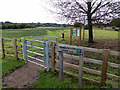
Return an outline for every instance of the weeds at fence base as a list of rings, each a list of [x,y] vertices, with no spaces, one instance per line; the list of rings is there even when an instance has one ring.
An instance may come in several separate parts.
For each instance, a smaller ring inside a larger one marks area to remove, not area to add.
[[[70,75],[68,75],[64,73],[64,80],[63,81],[59,81],[58,76],[58,71],[55,71],[55,72],[54,76],[53,74],[50,70],[50,72],[46,72],[46,74],[44,71],[40,71],[40,75],[38,81],[31,85],[30,84],[30,88],[79,88],[78,85],[78,78],[73,77]],[[84,79],[82,88],[100,88],[99,85],[91,83],[92,82],[86,81]]]
[[[72,78],[65,78],[63,79],[65,80],[60,82],[57,76],[58,76],[58,72],[56,72],[54,76],[52,73],[53,72],[49,72],[45,73],[44,71],[40,71],[40,75],[38,81],[31,85],[30,84],[30,88],[78,88],[77,84],[76,83],[72,83],[74,82],[70,79]]]

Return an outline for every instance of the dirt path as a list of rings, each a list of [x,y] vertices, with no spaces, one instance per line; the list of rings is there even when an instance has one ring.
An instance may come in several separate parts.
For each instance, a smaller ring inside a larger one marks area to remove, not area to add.
[[[20,68],[16,69],[15,71],[8,75],[4,77],[3,78],[4,87],[9,87],[9,86],[17,88],[28,88],[28,86],[36,81],[37,81],[39,74],[38,70],[39,72],[39,70],[43,70],[43,68],[35,64],[27,62],[29,63],[25,65]]]

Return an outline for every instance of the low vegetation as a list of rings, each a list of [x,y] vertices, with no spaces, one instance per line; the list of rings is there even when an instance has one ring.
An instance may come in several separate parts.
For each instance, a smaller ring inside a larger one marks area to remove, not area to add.
[[[64,74],[64,78],[63,81],[59,81],[58,76],[58,72],[56,72],[54,76],[52,73],[53,72],[48,72],[40,71],[40,75],[38,81],[29,86],[31,88],[80,88],[78,85],[78,78],[73,77],[69,75]],[[118,87],[118,83],[113,81],[112,82],[109,80],[107,80],[108,85],[106,86],[99,87],[101,86],[98,84],[93,83],[89,81],[87,81],[83,79],[83,83],[82,88],[116,88]],[[84,77],[88,77],[92,79],[93,79],[93,75],[91,74],[84,73]],[[94,76],[95,81],[96,80],[100,80],[100,77]],[[71,72],[75,74],[78,73],[74,70],[70,71],[66,71],[68,72]]]
[[[29,88],[78,88],[77,84],[70,79],[72,78],[65,78],[63,79],[65,80],[60,82],[57,76],[52,75],[52,73],[51,72],[45,73],[44,71],[40,71],[40,73],[39,80],[33,84],[29,86],[31,87]]]
[[[15,70],[20,67],[24,64],[24,61],[22,60],[15,60],[15,59],[11,57],[7,57],[3,59],[2,60],[2,76],[5,76],[9,74]]]

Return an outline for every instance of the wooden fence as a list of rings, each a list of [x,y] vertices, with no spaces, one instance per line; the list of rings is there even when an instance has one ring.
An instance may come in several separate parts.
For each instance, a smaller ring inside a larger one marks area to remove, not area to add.
[[[108,61],[109,55],[120,56],[119,52],[115,51],[106,50],[102,49],[97,49],[93,48],[83,47],[71,46],[75,48],[81,48],[85,50],[83,51],[87,51],[97,53],[101,53],[102,55],[102,61],[89,58],[84,58],[84,62],[94,63],[95,64],[102,65],[102,70],[100,71],[95,70],[84,67],[83,66],[83,71],[89,73],[91,73],[97,75],[101,77],[101,81],[99,82],[95,80],[90,79],[85,77],[83,77],[83,79],[93,81],[91,82],[99,83],[101,86],[106,84],[106,80],[107,78],[116,80],[117,82],[118,80],[118,76],[116,75],[112,75],[114,74],[107,73],[107,70],[108,66],[118,69],[120,69],[120,64],[112,63]],[[17,61],[20,57],[18,57],[18,53],[22,54],[22,52],[20,51],[18,51],[18,47],[20,47],[21,49],[22,46],[17,45],[17,41],[22,41],[19,39],[15,39],[1,38],[1,43],[2,47],[1,45],[2,55],[4,59],[6,55],[7,56],[11,56],[13,55],[6,54],[5,51],[10,51],[6,49],[5,46],[9,46],[9,47],[14,49],[13,51],[14,53],[13,58],[14,56]],[[60,62],[54,58],[56,57],[55,55],[55,51],[56,45],[53,41],[51,44],[51,69],[54,74],[55,70],[61,70],[59,67],[59,69],[55,67],[56,64]],[[75,69],[79,70],[79,66],[74,64],[67,63],[63,61],[63,64],[61,61],[60,63],[64,65],[66,65]],[[80,58],[80,56],[76,56],[68,54],[64,54],[63,56],[67,58],[71,58],[75,60],[79,60]],[[74,73],[67,72],[64,70],[63,69],[64,73],[69,74],[75,77],[80,77],[76,74],[72,74]],[[5,40],[9,41],[13,41],[13,44],[6,44],[5,45],[4,40],[7,41]],[[58,43],[57,47],[60,46],[69,46],[71,45],[59,44]],[[62,74],[59,74],[59,79],[62,80],[63,76],[63,72]],[[60,56],[59,58],[61,58]]]
[[[4,59],[6,55],[7,56],[15,57],[16,61],[17,60],[21,57],[18,57],[18,53],[22,54],[22,52],[20,51],[18,51],[18,47],[20,47],[21,49],[22,46],[17,45],[17,41],[19,41],[20,43],[21,39],[13,39],[5,38],[1,38],[1,44],[2,48],[1,46],[2,54],[2,56]],[[5,41],[13,41],[13,44],[5,44],[4,40]],[[14,55],[6,54],[5,51],[12,51],[13,53],[12,54]],[[12,50],[8,50],[8,48],[5,48],[5,46],[9,46],[7,47],[14,49]]]
[[[111,74],[107,73],[107,70],[108,66],[118,69],[120,69],[120,64],[119,64],[108,62],[109,55],[111,55],[120,56],[119,53],[120,52],[114,51],[113,51],[102,49],[89,48],[85,47],[81,47],[73,46],[74,48],[77,47],[75,48],[80,48],[84,49],[84,51],[94,52],[97,53],[101,53],[102,55],[102,61],[89,58],[84,58],[84,62],[94,63],[95,64],[102,65],[102,70],[100,71],[95,70],[84,67],[83,66],[83,71],[89,73],[100,76],[101,77],[101,81],[100,82],[98,81],[83,77],[83,79],[89,80],[96,83],[99,83],[101,86],[106,84],[106,80],[107,78],[117,80],[118,82],[118,76],[116,75]],[[59,62],[61,59],[63,62],[63,65],[61,66],[65,65],[73,68],[79,70],[79,66],[74,64],[67,63],[63,61],[60,56],[62,56],[62,55],[59,55],[60,60],[59,58],[59,60],[55,60],[55,45],[57,44],[53,43],[52,42],[51,59],[52,57],[51,63],[51,67],[53,74],[56,68],[56,71],[57,69],[59,72],[59,73],[61,72],[61,74],[59,74],[59,78],[61,81],[63,77],[64,76],[60,76],[64,74],[63,73],[61,71],[58,70],[60,70],[62,70],[61,68],[63,67],[59,67],[59,69],[55,67],[55,64],[60,63],[58,64],[62,64],[62,62]],[[71,58],[75,60],[79,60],[80,58],[80,56],[76,56],[67,54],[64,54],[63,56],[71,59]],[[67,73],[64,69],[63,71],[64,73],[69,74],[73,76],[78,78],[79,76],[79,75],[68,72]],[[59,44],[57,45],[60,46],[68,46],[68,47],[71,45]]]

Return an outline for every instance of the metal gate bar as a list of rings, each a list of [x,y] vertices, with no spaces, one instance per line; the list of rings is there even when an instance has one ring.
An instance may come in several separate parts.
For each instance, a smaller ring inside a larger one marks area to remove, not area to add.
[[[28,59],[29,60],[26,60],[30,62],[38,65],[45,68],[45,69],[48,68],[43,65],[32,61]]]
[[[32,53],[37,55],[44,56],[44,55],[34,52],[27,50],[27,52]]]
[[[45,62],[42,60],[37,58],[27,55],[27,57],[34,59],[41,62]]]
[[[57,43],[57,37],[53,36],[28,36],[30,37],[21,38],[23,41],[22,46],[23,44],[23,49],[22,47],[23,51],[23,58],[25,61],[25,63],[28,61],[35,64],[39,65],[48,71],[49,71],[50,67],[49,57],[49,53],[51,49],[49,46],[50,46],[50,42],[52,41],[53,43],[53,41]],[[40,59],[33,56],[27,54],[34,54],[40,56],[44,57],[43,58],[43,60]],[[45,38],[45,41],[40,41],[40,37],[47,37],[47,42]],[[34,38],[39,37],[37,39],[39,40],[33,40],[30,38],[36,39]],[[39,61],[43,63],[44,64],[41,64],[37,62],[34,61]],[[49,38],[52,37],[56,39],[54,40],[49,40],[53,38]],[[36,53],[36,50],[40,50],[38,51]],[[30,58],[32,59],[34,60],[30,60]],[[33,43],[36,42],[38,43]]]

